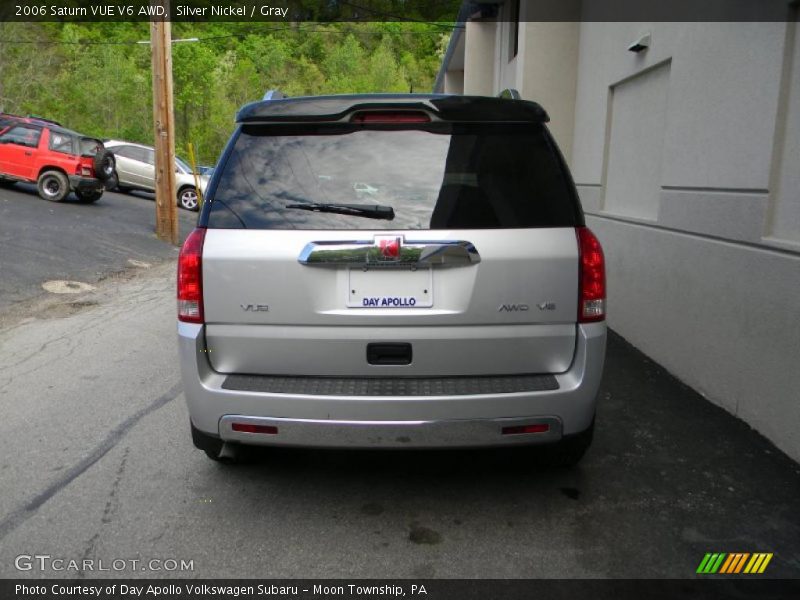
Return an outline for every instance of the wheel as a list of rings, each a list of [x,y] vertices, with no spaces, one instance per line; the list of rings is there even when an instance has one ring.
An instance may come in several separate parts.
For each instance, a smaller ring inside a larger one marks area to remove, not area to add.
[[[178,193],[178,205],[187,210],[195,211],[199,210],[198,196],[195,188],[191,187],[184,187]]]
[[[224,444],[222,440],[207,434],[197,429],[190,420],[190,425],[193,443],[196,448],[203,450],[208,458],[216,462],[230,462],[230,460],[220,456]]]
[[[197,448],[203,450],[207,457],[215,462],[231,465],[240,464],[246,464],[252,461],[254,457],[251,447],[238,444],[226,444],[219,438],[196,429],[190,419],[190,425],[193,444]]]
[[[559,468],[565,468],[572,467],[578,464],[592,443],[594,428],[594,418],[592,424],[584,431],[574,435],[566,436],[556,443],[534,448],[537,452],[536,457],[537,461],[543,466]]]
[[[240,445],[230,445],[226,446],[220,442],[219,447],[204,447],[204,452],[209,459],[215,462],[226,465],[235,465],[247,463],[250,457]],[[225,451],[223,451],[223,447],[226,447]]]
[[[212,461],[227,464],[230,462],[228,459],[224,459],[220,457],[220,452],[209,449],[205,449],[204,451],[207,457]]]
[[[115,159],[114,154],[107,150],[101,150],[94,156],[93,163],[94,171],[97,178],[103,181],[106,181],[115,176]]]
[[[83,203],[93,203],[97,201],[103,194],[103,190],[99,190],[95,191],[86,192],[76,191],[76,195],[79,201]]]
[[[70,191],[68,177],[59,171],[50,170],[42,173],[39,178],[37,184],[38,193],[43,199],[55,202],[61,202],[66,198]]]
[[[116,190],[121,191],[119,188],[119,182],[116,173],[114,173],[104,181],[104,188],[109,191],[112,191]]]

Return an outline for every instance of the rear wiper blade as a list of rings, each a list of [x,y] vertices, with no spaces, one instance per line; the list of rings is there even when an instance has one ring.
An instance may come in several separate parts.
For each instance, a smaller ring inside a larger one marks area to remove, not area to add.
[[[292,204],[286,205],[286,208],[328,213],[351,215],[374,219],[393,220],[395,215],[392,206],[360,204],[315,203],[310,203],[306,204]]]

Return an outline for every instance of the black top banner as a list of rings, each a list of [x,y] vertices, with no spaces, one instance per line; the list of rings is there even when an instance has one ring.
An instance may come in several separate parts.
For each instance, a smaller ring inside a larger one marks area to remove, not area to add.
[[[4,0],[0,9],[0,21],[65,21],[96,22],[168,20],[175,22],[241,22],[245,21],[288,22],[314,21],[319,22],[352,21],[454,21],[459,11],[461,0],[355,0],[351,2],[344,0]]]
[[[797,19],[797,8],[788,0],[461,0],[0,0],[0,21],[20,21],[131,22],[157,20],[167,20],[175,22],[281,22],[362,22],[366,21],[429,22],[452,22],[458,20],[504,20],[514,13],[520,21],[646,22],[689,21],[705,22],[722,21],[754,21],[777,22]],[[511,10],[510,5],[519,2],[519,10]]]

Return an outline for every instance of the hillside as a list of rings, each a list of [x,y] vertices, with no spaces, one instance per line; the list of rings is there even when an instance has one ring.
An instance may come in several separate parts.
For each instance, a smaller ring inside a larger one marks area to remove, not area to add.
[[[261,98],[266,90],[277,88],[289,95],[393,91],[430,91],[450,32],[448,24],[424,23],[266,23],[173,23],[173,39],[198,38],[198,42],[173,43],[173,62],[176,133],[178,154],[184,154],[187,141],[195,143],[202,163],[214,163],[231,131],[234,114],[241,105]],[[148,23],[0,23],[0,107],[7,112],[47,116],[88,135],[152,143],[152,101],[149,45],[136,42],[150,39]]]

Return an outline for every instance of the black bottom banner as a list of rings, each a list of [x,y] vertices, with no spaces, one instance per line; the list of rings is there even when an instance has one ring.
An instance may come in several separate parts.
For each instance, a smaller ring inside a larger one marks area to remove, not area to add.
[[[365,599],[416,598],[428,600],[498,600],[513,599],[572,600],[586,598],[591,600],[664,599],[733,599],[782,600],[800,598],[800,580],[707,578],[694,580],[560,580],[556,579],[538,580],[450,580],[444,579],[418,580],[408,579],[386,580],[302,580],[298,579],[276,580],[243,579],[239,580],[125,580],[104,579],[58,580],[0,580],[0,599],[69,600],[80,599],[113,600],[121,599],[202,600],[235,599],[290,600]]]

